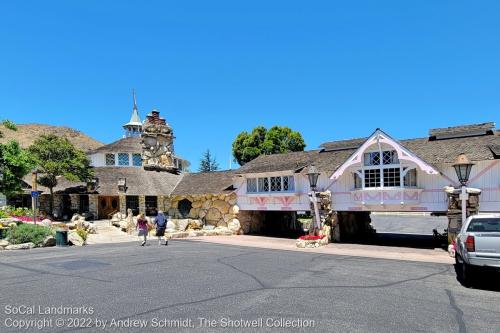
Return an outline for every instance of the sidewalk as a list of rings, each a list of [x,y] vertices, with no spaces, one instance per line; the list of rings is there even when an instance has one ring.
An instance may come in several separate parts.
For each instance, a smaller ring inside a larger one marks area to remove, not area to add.
[[[353,244],[331,243],[324,247],[309,249],[300,249],[296,247],[294,239],[287,239],[258,236],[241,235],[239,236],[205,236],[194,238],[183,239],[183,241],[195,241],[228,245],[240,246],[291,251],[328,254],[335,255],[365,257],[387,259],[409,261],[454,264],[454,259],[449,256],[447,252],[441,249],[424,249],[400,247],[394,247],[370,245]]]
[[[97,234],[89,234],[87,240],[87,245],[97,244],[116,243],[136,241],[140,241],[136,235],[130,235],[126,233],[121,231],[116,227],[110,224],[109,220],[99,220],[92,223],[97,227]]]

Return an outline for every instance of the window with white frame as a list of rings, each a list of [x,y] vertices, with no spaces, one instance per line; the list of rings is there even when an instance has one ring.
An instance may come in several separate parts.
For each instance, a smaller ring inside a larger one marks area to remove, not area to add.
[[[247,181],[247,193],[256,193],[257,191],[257,179],[255,178],[248,178]]]
[[[247,193],[252,193],[275,192],[291,192],[295,190],[294,176],[274,176],[272,177],[248,178],[247,181]]]
[[[141,154],[135,153],[132,156],[132,160],[133,166],[142,166],[142,159]]]
[[[114,166],[115,164],[115,154],[113,153],[107,153],[105,156],[105,165],[108,166]]]
[[[417,185],[417,172],[415,168],[407,171],[405,176],[404,177],[404,186],[407,187],[416,187]]]
[[[129,160],[129,154],[127,153],[118,153],[118,165],[121,166],[128,166],[130,165]]]
[[[362,180],[358,173],[354,172],[353,174],[354,178],[354,188],[357,189],[361,189],[362,187]],[[358,171],[362,172],[361,170]]]
[[[354,173],[354,189],[367,188],[390,187],[417,187],[416,174],[416,169],[407,170],[407,168],[403,168],[401,167],[397,152],[394,150],[387,150],[389,151],[370,152],[364,153],[363,157],[364,159],[362,169]]]

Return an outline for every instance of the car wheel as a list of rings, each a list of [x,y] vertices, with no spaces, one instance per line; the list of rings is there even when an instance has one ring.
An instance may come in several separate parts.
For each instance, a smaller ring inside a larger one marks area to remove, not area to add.
[[[473,271],[472,267],[465,262],[464,261],[461,265],[462,271],[461,269],[462,277],[461,275],[463,285],[466,287],[470,287],[472,286],[473,278]]]

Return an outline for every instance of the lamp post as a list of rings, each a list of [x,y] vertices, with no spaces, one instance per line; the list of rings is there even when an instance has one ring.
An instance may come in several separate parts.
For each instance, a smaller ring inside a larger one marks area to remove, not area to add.
[[[458,156],[457,160],[453,166],[457,175],[458,179],[461,184],[461,191],[460,198],[462,202],[462,225],[464,224],[467,217],[466,214],[466,209],[468,197],[466,185],[469,179],[471,171],[473,165],[466,155],[462,153]]]
[[[307,174],[310,186],[311,192],[311,201],[312,199],[315,215],[316,225],[319,230],[321,229],[321,222],[320,218],[318,204],[317,205],[316,191],[317,183],[320,173],[319,173],[314,165],[310,165]]]
[[[32,191],[31,193],[32,201],[33,221],[36,226],[37,218],[37,210],[36,212],[37,206],[37,199],[38,195],[37,188],[37,171],[36,169],[32,171]]]

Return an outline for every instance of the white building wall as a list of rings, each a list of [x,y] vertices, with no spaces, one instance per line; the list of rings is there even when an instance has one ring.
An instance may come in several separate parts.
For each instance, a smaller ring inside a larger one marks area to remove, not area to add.
[[[448,201],[443,188],[450,185],[459,186],[455,171],[451,164],[435,166],[443,173],[439,175],[430,175],[417,168],[417,188],[384,190],[380,189],[355,190],[352,170],[347,170],[336,182],[330,179],[331,175],[321,174],[318,181],[318,191],[332,191],[332,210],[345,211],[430,212],[446,212]],[[310,211],[308,194],[309,190],[309,183],[306,175],[300,174],[293,174],[295,179],[295,191],[291,193],[264,193],[248,194],[246,187],[246,178],[242,176],[235,185],[237,187],[238,203],[241,210],[272,211]],[[481,189],[482,193],[480,197],[480,212],[500,212],[500,160],[477,161],[471,172],[469,186]],[[292,175],[292,173],[273,172],[259,174],[245,175],[249,177],[269,177],[279,175]],[[365,204],[360,200],[356,200],[356,195],[359,199],[360,192],[367,193]],[[379,200],[369,199],[379,196]]]

